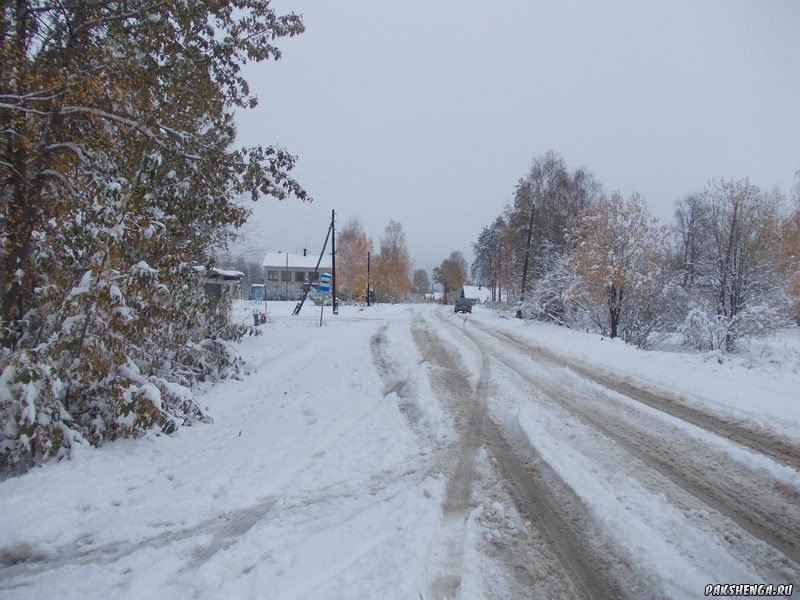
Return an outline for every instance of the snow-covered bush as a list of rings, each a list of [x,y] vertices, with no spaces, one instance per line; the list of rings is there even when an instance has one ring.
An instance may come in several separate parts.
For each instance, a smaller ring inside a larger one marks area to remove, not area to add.
[[[523,318],[543,321],[578,329],[584,329],[590,319],[586,311],[579,301],[571,294],[571,290],[577,285],[579,278],[569,267],[569,256],[553,256],[546,262],[544,275],[535,281],[528,297],[521,307]]]
[[[239,374],[240,359],[224,339],[240,336],[245,328],[219,323],[219,307],[210,307],[204,293],[202,278],[194,269],[179,267],[162,276],[139,261],[128,273],[106,271],[102,277],[88,275],[40,320],[41,340],[35,349],[12,352],[0,364],[0,468],[31,465],[50,456],[65,457],[76,442],[96,445],[120,437],[137,436],[154,427],[169,433],[182,424],[205,417],[189,388],[199,380],[225,378]]]
[[[680,328],[680,332],[683,336],[684,346],[702,352],[724,350],[725,342],[729,334],[731,326],[730,320],[726,316],[710,314],[701,307],[692,307],[687,315],[683,324]]]
[[[575,284],[576,276],[569,268],[568,259],[564,257],[553,257],[544,264],[544,275],[535,281],[528,296],[522,306],[522,318],[554,323],[568,327],[572,326],[571,313],[574,307],[568,301],[568,289]]]
[[[785,308],[760,306],[747,307],[732,318],[722,314],[713,314],[707,306],[692,306],[679,330],[683,336],[684,346],[701,352],[712,351],[726,352],[734,349],[734,341],[746,336],[756,337],[769,335],[788,323]]]
[[[62,391],[63,384],[51,368],[43,364],[37,352],[22,352],[5,361],[0,372],[0,467],[20,462],[30,463],[32,456],[63,455],[65,446],[69,447],[74,437],[79,439],[64,422],[68,419],[62,412],[62,406],[58,399]]]

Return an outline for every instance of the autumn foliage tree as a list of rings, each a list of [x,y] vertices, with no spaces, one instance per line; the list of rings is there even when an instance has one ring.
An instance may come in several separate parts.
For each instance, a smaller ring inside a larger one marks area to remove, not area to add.
[[[645,347],[650,336],[660,325],[660,296],[664,289],[664,272],[666,256],[666,230],[648,214],[642,198],[634,193],[626,202],[618,192],[608,198],[597,203],[580,218],[578,225],[569,233],[569,239],[574,246],[570,259],[570,267],[580,278],[571,292],[574,301],[582,304],[593,316],[597,325],[612,338],[619,337]],[[604,311],[595,310],[602,306]]]
[[[395,302],[404,300],[410,291],[411,285],[409,277],[411,266],[411,259],[402,225],[398,222],[391,220],[386,227],[384,235],[380,242],[380,252],[376,259],[374,285],[377,300],[385,302]]]
[[[91,2],[0,2],[0,199],[0,465],[29,464],[50,455],[65,455],[77,443],[97,444],[119,436],[136,435],[155,425],[168,432],[203,413],[187,388],[197,379],[230,375],[236,372],[236,362],[223,340],[232,331],[226,327],[224,306],[210,304],[203,293],[202,271],[248,215],[240,198],[306,196],[289,174],[295,158],[276,147],[234,148],[233,110],[256,104],[240,69],[245,62],[280,58],[274,39],[303,31],[300,17],[277,15],[266,1],[248,0],[237,2]]]
[[[452,292],[458,293],[467,280],[468,270],[468,266],[466,261],[460,251],[453,251],[440,265],[433,269],[433,281],[443,286],[444,293],[443,300],[446,304],[448,301],[448,294]]]
[[[791,314],[795,321],[800,325],[800,187],[795,200],[793,209],[781,225],[781,245],[783,252],[781,264],[782,270],[785,274],[788,295],[791,306]]]
[[[373,251],[372,245],[358,219],[354,218],[347,222],[338,234],[336,245],[337,273],[337,281],[338,291],[341,297],[351,300],[363,296],[367,290],[368,253]]]
[[[517,315],[621,338],[640,347],[649,347],[669,332],[682,333],[686,345],[697,350],[731,351],[740,337],[771,333],[791,318],[800,323],[800,185],[796,184],[791,207],[778,189],[765,194],[746,179],[713,181],[704,192],[689,195],[677,203],[669,242],[666,229],[649,216],[638,193],[625,200],[617,193],[605,198],[598,183],[585,169],[570,170],[555,152],[533,158],[529,172],[517,182],[513,201],[491,225],[484,228],[473,247],[475,256],[471,274],[477,282],[502,288],[507,299],[523,299]],[[435,272],[434,280],[443,280],[441,265]]]

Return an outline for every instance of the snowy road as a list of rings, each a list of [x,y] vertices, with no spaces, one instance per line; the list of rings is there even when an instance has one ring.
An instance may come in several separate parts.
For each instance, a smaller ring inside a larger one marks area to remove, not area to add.
[[[708,583],[800,584],[800,424],[788,400],[800,377],[778,378],[732,370],[729,377],[743,394],[770,396],[761,412],[711,394],[718,371],[654,354],[640,359],[659,362],[649,371],[629,349],[607,344],[586,360],[595,342],[582,338],[570,347],[561,331],[529,327],[479,307],[469,317],[432,305],[378,306],[368,311],[346,306],[320,328],[316,311],[292,319],[289,306],[275,304],[264,336],[245,340],[239,348],[248,361],[248,377],[212,386],[201,396],[215,423],[182,429],[175,435],[123,441],[0,483],[0,597],[5,598],[297,598],[701,598]],[[616,352],[628,358],[624,369],[614,369],[606,359]]]
[[[649,512],[637,510],[636,503],[655,495],[664,499],[674,518],[669,527],[654,529],[652,534],[673,548],[682,549],[671,558],[684,563],[679,571],[684,580],[693,569],[701,580],[727,561],[733,569],[729,577],[757,581],[797,581],[800,561],[800,498],[797,487],[787,482],[770,482],[745,451],[728,442],[757,449],[794,467],[798,454],[789,441],[755,432],[656,395],[627,381],[620,381],[585,366],[477,322],[439,313],[438,317],[479,347],[485,369],[487,354],[508,373],[505,391],[498,389],[497,397],[525,394],[524,402],[500,403],[495,410],[507,436],[520,424],[531,447],[522,450],[540,470],[570,463],[557,456],[562,451],[579,459],[588,478],[582,478],[577,466],[557,469],[566,476],[555,482],[551,473],[551,493],[564,494],[566,487],[578,496],[578,502],[546,505],[549,512],[562,512],[562,523],[575,522],[576,510],[583,521],[587,511],[598,522],[613,522],[613,513],[623,506],[626,518],[641,519],[642,529],[659,525]],[[625,528],[607,527],[607,541],[599,544],[589,564],[601,565],[610,552],[616,555],[613,563],[649,562],[638,547],[642,540],[630,537],[630,521]],[[569,565],[573,580],[587,597],[617,596],[612,586],[592,591],[590,583],[609,574]],[[658,565],[658,553],[651,558],[656,575],[670,585],[665,591],[678,597],[693,594],[691,583],[670,579],[676,564]],[[605,480],[613,484],[620,471],[629,474],[624,488],[633,484],[648,493],[639,499],[627,491],[599,489]],[[630,590],[645,573],[634,571],[613,575],[620,589]],[[591,555],[592,540],[580,541],[582,527],[562,528],[579,540],[574,546],[579,556]],[[675,415],[691,414],[691,423],[706,429],[691,436],[692,425],[682,423],[683,432],[676,427]],[[518,510],[529,514],[543,503],[533,495],[529,507],[518,500]],[[597,492],[610,491],[619,505],[611,510]],[[497,452],[488,436],[489,446],[505,473],[512,469],[503,464],[503,452]],[[567,436],[567,442],[541,439],[552,436],[553,425]],[[722,439],[712,440],[709,431],[722,434]],[[570,547],[560,553],[570,561]],[[696,551],[701,540],[708,551]],[[510,417],[517,408],[518,423]],[[462,321],[459,328],[452,327],[455,320]]]

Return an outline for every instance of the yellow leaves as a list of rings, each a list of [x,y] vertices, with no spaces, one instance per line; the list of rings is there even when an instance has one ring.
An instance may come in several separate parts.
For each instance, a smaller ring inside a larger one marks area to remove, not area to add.
[[[341,297],[350,299],[360,297],[366,293],[367,279],[367,254],[372,251],[372,244],[366,235],[357,219],[353,219],[346,224],[337,237],[336,244],[337,288]]]
[[[604,297],[610,288],[623,292],[629,288],[637,285],[640,280],[659,268],[658,264],[664,251],[666,231],[650,217],[640,196],[634,193],[626,202],[618,192],[591,207],[581,218],[577,227],[570,235],[574,248],[570,261],[571,267],[598,296]]]
[[[780,269],[785,273],[788,284],[787,288],[792,306],[793,315],[796,321],[800,323],[800,202],[781,224],[780,229],[780,244],[782,252]]]
[[[375,287],[378,298],[387,301],[394,301],[403,299],[410,291],[409,273],[411,265],[411,260],[403,230],[401,224],[395,221],[390,221],[386,228],[384,237],[381,241],[380,253],[375,262]]]

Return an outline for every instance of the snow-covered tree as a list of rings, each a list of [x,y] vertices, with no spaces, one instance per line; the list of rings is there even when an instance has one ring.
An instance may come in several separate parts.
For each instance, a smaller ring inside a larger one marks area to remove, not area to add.
[[[688,196],[676,204],[675,213],[675,222],[672,229],[673,235],[676,242],[676,268],[680,271],[682,284],[686,289],[694,286],[698,266],[704,246],[703,242],[704,234],[702,227],[705,206],[701,195],[693,194]]]
[[[717,321],[716,329],[725,331],[723,349],[731,350],[738,336],[770,331],[785,318],[787,303],[784,277],[779,268],[781,251],[779,206],[782,200],[779,194],[765,194],[745,180],[723,180],[710,185],[704,194],[700,223],[703,233],[703,246],[700,257],[696,262],[696,309],[707,311],[707,321]]]
[[[580,278],[570,291],[573,300],[585,306],[600,329],[612,338],[619,336],[642,347],[648,344],[653,334],[661,328],[663,321],[660,303],[666,281],[665,262],[667,253],[666,232],[648,213],[641,197],[634,193],[626,202],[618,192],[594,205],[585,213],[568,237],[575,247],[570,257],[570,267]]]
[[[53,454],[67,454],[72,444],[138,434],[155,425],[166,431],[202,414],[187,388],[198,379],[235,374],[237,364],[223,338],[239,334],[227,327],[225,303],[210,303],[203,293],[202,271],[248,215],[239,198],[306,196],[289,174],[295,158],[277,147],[234,148],[233,110],[256,105],[241,71],[242,63],[280,57],[273,40],[303,31],[299,16],[277,16],[267,1],[243,0],[235,4],[202,0],[188,3],[138,1],[97,3],[79,0],[66,3],[38,1],[3,3],[0,9],[0,198],[0,465],[26,464]]]
[[[791,305],[791,314],[796,323],[800,324],[800,180],[795,188],[793,207],[781,224],[781,240],[782,254],[781,267],[787,283],[787,291]],[[800,171],[797,175],[800,179]]]
[[[534,158],[528,172],[517,184],[513,202],[504,215],[506,225],[503,236],[508,255],[502,267],[511,275],[509,283],[521,296],[526,297],[535,280],[545,275],[548,264],[553,264],[544,252],[559,256],[569,252],[564,233],[575,226],[579,215],[600,198],[600,187],[589,173],[582,169],[570,171],[560,156],[551,150],[543,155]]]
[[[499,286],[500,282],[501,266],[500,256],[502,249],[501,236],[505,223],[502,217],[497,217],[491,225],[484,227],[477,240],[473,245],[473,250],[475,257],[471,267],[471,277],[479,285],[485,286],[491,290],[493,302],[499,300],[500,291]]]
[[[581,280],[570,267],[569,255],[552,252],[548,252],[542,259],[545,267],[543,275],[535,281],[533,286],[521,309],[523,318],[546,321],[573,328],[582,329],[586,327],[589,310],[584,306],[574,292]]]

